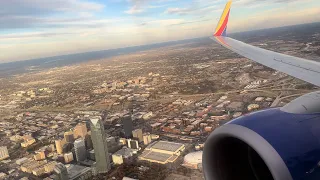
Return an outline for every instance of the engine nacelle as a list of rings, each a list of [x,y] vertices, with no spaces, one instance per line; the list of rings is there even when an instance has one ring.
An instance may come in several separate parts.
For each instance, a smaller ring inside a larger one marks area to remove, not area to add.
[[[287,105],[281,108],[276,108],[255,112],[236,119],[222,126],[214,131],[208,138],[205,145],[203,156],[203,168],[206,180],[273,180],[320,180],[320,92],[315,92],[303,96],[293,101]]]

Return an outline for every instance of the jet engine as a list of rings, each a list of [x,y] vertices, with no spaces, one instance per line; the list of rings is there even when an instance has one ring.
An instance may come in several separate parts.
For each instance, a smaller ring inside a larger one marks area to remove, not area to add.
[[[215,130],[208,138],[204,147],[203,160],[203,169],[206,180],[320,180],[320,92],[314,92],[300,97],[294,100],[285,106],[280,108],[274,108],[251,113],[233,120]]]

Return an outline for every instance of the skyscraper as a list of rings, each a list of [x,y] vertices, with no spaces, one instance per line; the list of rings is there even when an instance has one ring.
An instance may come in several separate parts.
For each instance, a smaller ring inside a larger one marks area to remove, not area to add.
[[[67,153],[65,153],[63,157],[64,157],[64,161],[65,163],[69,163],[73,161],[74,160],[73,153],[71,152]]]
[[[140,150],[139,145],[137,140],[128,139],[128,146],[129,148],[139,150],[139,148]]]
[[[56,140],[55,143],[58,155],[59,154],[63,154],[63,147],[65,143],[65,141],[63,140]]]
[[[62,163],[58,163],[54,168],[54,173],[56,176],[56,178],[54,179],[59,180],[69,180],[67,168]]]
[[[69,132],[65,132],[64,135],[65,142],[69,143],[73,143],[74,141],[74,136],[72,131],[67,131]]]
[[[142,129],[134,129],[136,130],[132,131],[133,137],[134,138],[138,140],[140,141],[138,142],[142,142],[143,140],[143,134]]]
[[[78,162],[83,161],[87,158],[86,153],[86,149],[85,142],[82,138],[78,138],[80,139],[75,140],[74,144],[75,156],[76,154],[76,159]]]
[[[88,132],[87,133],[87,129],[86,124],[83,123],[79,123],[79,125],[78,123],[74,129],[74,137],[77,138],[82,137],[80,138],[85,138]]]
[[[127,115],[122,118],[122,122],[124,130],[124,134],[125,138],[130,138],[134,137],[132,135],[133,125],[132,120],[130,115]]]
[[[91,137],[95,154],[96,164],[96,171],[99,173],[105,173],[109,171],[110,169],[110,162],[107,144],[106,139],[106,137],[103,123],[102,122],[100,119],[91,119],[90,123],[91,133]]]
[[[147,144],[151,143],[152,139],[151,141],[151,135],[149,134],[145,134],[143,137],[144,146],[145,145],[149,145]]]

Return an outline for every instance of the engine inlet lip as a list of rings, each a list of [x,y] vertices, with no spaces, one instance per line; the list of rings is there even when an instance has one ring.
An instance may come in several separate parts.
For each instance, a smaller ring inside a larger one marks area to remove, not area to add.
[[[250,129],[239,125],[233,124],[225,124],[219,128],[214,131],[208,138],[205,144],[203,155],[203,169],[206,180],[218,179],[212,171],[210,159],[212,151],[212,146],[223,138],[230,137],[236,138],[244,142],[254,149],[264,161],[270,171],[272,175],[275,180],[293,180],[292,176],[283,160],[276,150],[262,137],[258,134]]]

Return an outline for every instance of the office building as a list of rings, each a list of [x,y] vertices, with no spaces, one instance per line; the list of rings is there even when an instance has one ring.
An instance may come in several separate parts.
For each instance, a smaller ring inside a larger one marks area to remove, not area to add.
[[[120,137],[119,142],[121,145],[126,145],[127,144],[127,140],[125,138],[121,138]]]
[[[145,134],[143,137],[144,146],[145,145],[147,145],[151,143],[152,142],[151,135],[149,134]]]
[[[115,137],[108,137],[107,140],[108,152],[112,154],[116,152],[120,149],[121,149],[121,145],[119,143],[116,139]]]
[[[46,159],[46,155],[45,151],[41,151],[37,152],[34,156],[34,159],[37,160],[37,161]]]
[[[65,143],[65,141],[61,139],[62,140],[57,140],[56,139],[55,144],[57,151],[58,154],[63,154],[63,147]]]
[[[73,153],[71,152],[67,153],[65,153],[63,157],[64,157],[64,159],[65,163],[69,163],[73,161],[74,160]]]
[[[73,147],[74,149],[74,144],[72,143],[67,143],[63,145],[63,153],[66,153],[72,151]]]
[[[76,157],[76,159],[78,162],[83,161],[87,158],[86,153],[87,153],[86,150],[85,142],[82,138],[78,138],[80,139],[75,140],[74,144],[74,148]]]
[[[5,159],[10,157],[9,156],[8,150],[6,146],[2,146],[1,148],[0,146],[0,161]]]
[[[55,150],[55,145],[53,144],[51,144],[45,149],[50,152],[54,152]]]
[[[125,147],[124,147],[112,155],[112,159],[114,164],[119,165],[124,163],[124,160],[129,158],[133,156],[134,152],[132,149]]]
[[[44,166],[44,168],[46,173],[50,173],[53,172],[54,168],[57,164],[57,162],[53,161],[48,163]]]
[[[133,137],[134,138],[138,140],[140,142],[144,141],[143,140],[143,134],[142,129],[137,129],[132,131]]]
[[[20,169],[21,167],[21,171],[28,173],[32,173],[33,170],[38,168],[48,163],[47,162],[46,160],[40,161],[35,161],[31,160],[33,161],[29,161],[22,165],[21,165]]]
[[[40,176],[46,173],[44,167],[42,166],[37,168],[36,168],[32,170],[32,174],[36,176]]]
[[[64,139],[66,143],[73,143],[74,141],[74,136],[72,131],[67,131],[69,132],[65,132],[64,135]]]
[[[128,139],[128,147],[132,149],[139,150],[140,148],[137,140]]]
[[[87,127],[86,124],[82,123],[79,123],[74,129],[74,138],[80,138],[80,137],[84,139],[88,133],[87,131]]]
[[[27,147],[35,143],[36,141],[32,136],[28,135],[24,136],[23,137],[24,142],[21,143],[22,148],[23,147]]]
[[[56,177],[55,180],[69,180],[68,173],[66,166],[61,163],[58,163],[54,168],[54,173]]]
[[[107,144],[106,140],[106,136],[104,126],[101,120],[99,119],[91,119],[90,123],[91,133],[91,137],[95,154],[96,164],[96,169],[97,173],[105,173],[109,171],[111,167],[110,166],[110,162]]]
[[[122,122],[124,130],[124,134],[125,138],[131,138],[133,137],[132,133],[133,129],[133,125],[131,116],[129,115],[127,115],[122,118]]]
[[[16,159],[16,164],[19,165],[21,165],[31,160],[25,157],[22,158],[17,160]]]

